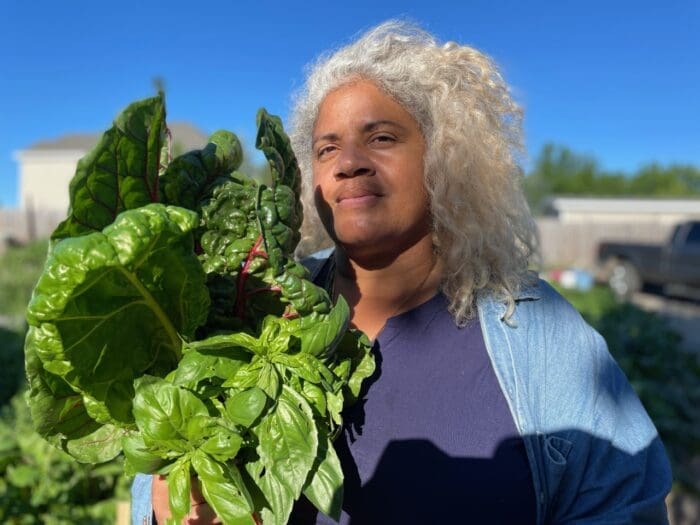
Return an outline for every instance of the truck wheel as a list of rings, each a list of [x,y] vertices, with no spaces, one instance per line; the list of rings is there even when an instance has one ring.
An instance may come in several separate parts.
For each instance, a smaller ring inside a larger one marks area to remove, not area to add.
[[[642,283],[637,270],[632,264],[627,261],[616,261],[613,265],[608,281],[609,285],[617,299],[625,301],[630,299],[632,295],[641,289]]]

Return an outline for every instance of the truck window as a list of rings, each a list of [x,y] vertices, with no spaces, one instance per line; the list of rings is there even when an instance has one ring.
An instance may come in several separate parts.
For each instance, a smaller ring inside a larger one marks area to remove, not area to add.
[[[688,234],[686,241],[687,244],[700,245],[700,223],[693,223]]]

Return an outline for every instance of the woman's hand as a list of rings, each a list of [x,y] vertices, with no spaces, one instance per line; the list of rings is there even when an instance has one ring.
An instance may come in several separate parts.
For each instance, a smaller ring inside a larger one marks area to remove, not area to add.
[[[190,504],[190,511],[183,521],[183,525],[201,525],[218,524],[222,523],[213,510],[205,500],[201,492],[198,478],[193,477],[191,481]],[[169,505],[167,484],[165,476],[154,475],[152,487],[152,504],[157,524],[164,525],[167,519],[171,517]]]

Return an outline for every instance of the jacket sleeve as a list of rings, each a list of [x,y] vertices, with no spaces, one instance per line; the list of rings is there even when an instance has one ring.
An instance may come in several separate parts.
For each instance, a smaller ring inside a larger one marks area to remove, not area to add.
[[[150,525],[155,522],[153,520],[153,510],[151,502],[152,476],[144,474],[137,474],[132,484],[131,491],[131,517],[132,525]]]
[[[622,371],[608,355],[603,367],[597,371],[603,375],[599,380],[598,391],[592,390],[589,394],[594,397],[592,423],[588,429],[573,429],[557,434],[571,443],[563,485],[554,496],[554,504],[551,510],[551,523],[602,524],[668,524],[665,499],[671,488],[672,475],[664,447],[652,423]],[[544,453],[553,453],[553,449]]]
[[[550,501],[548,516],[551,523],[601,524],[668,524],[665,499],[671,487],[672,475],[667,455],[654,425],[626,377],[609,352],[604,339],[558,294],[552,301],[553,315],[544,323],[549,325],[548,333],[558,344],[545,344],[547,374],[545,378],[546,389],[545,410],[540,415],[546,418],[546,434],[551,438],[541,449]]]

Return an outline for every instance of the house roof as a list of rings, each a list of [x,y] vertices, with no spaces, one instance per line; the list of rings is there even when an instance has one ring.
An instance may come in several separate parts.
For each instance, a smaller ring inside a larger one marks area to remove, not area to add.
[[[52,139],[39,141],[31,145],[23,151],[34,152],[52,150],[56,151],[67,150],[73,151],[78,150],[87,151],[96,145],[102,133],[83,133],[81,134],[68,134]],[[180,143],[185,151],[201,148],[207,143],[207,135],[193,125],[187,122],[174,122],[167,124],[170,130],[173,138],[173,143]]]
[[[550,216],[568,212],[587,213],[678,213],[700,214],[700,199],[684,198],[673,199],[669,198],[581,198],[555,197],[550,199],[545,207],[545,213]]]

